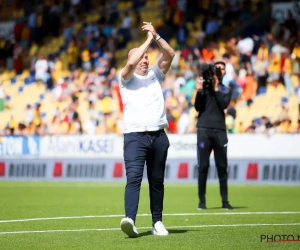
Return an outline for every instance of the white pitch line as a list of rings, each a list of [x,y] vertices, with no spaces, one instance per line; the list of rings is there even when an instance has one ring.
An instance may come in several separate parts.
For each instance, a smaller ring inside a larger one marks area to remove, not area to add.
[[[284,223],[282,224],[229,224],[209,225],[203,225],[183,226],[170,226],[166,228],[169,229],[173,229],[192,228],[199,228],[220,227],[245,227],[266,226],[296,226],[300,225],[300,223]],[[99,229],[80,229],[60,230],[50,230],[30,231],[24,231],[4,232],[0,232],[0,235],[15,234],[20,234],[41,233],[46,233],[67,232],[76,232],[97,231],[119,231],[122,229],[118,228],[101,228]],[[151,227],[140,227],[137,229],[151,229]]]
[[[163,214],[163,216],[200,216],[221,215],[264,215],[295,214],[300,214],[300,211],[288,211],[284,212],[229,212],[201,213],[202,212],[196,213],[173,213]],[[60,217],[38,218],[19,219],[11,220],[0,220],[0,223],[8,223],[21,222],[38,221],[55,220],[76,219],[98,218],[113,218],[124,217],[124,214],[116,214],[114,215],[101,215],[79,216],[70,216]],[[144,217],[151,216],[151,214],[139,214],[136,216],[140,217]]]

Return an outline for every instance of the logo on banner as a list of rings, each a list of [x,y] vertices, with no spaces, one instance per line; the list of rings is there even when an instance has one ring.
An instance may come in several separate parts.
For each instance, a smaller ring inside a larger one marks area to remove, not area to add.
[[[50,156],[77,157],[107,155],[111,155],[116,153],[116,146],[115,148],[116,141],[115,137],[111,138],[112,137],[102,136],[93,137],[87,136],[46,136],[42,138],[41,149],[41,156]]]
[[[186,179],[188,178],[188,174],[189,168],[188,163],[181,163],[179,164],[178,175],[178,179]]]
[[[39,153],[39,137],[35,136],[33,137],[29,137],[27,140],[27,148],[26,146],[24,147],[25,151],[24,153],[26,154],[33,155],[38,155]]]
[[[228,179],[231,180],[238,180],[238,171],[239,169],[238,164],[234,164],[232,163],[228,165],[227,171]],[[217,169],[214,162],[212,161],[210,164],[208,171],[208,175],[207,179],[210,180],[218,180],[218,174]],[[195,166],[194,164],[193,179],[198,179],[199,169],[197,163]]]
[[[249,180],[258,180],[258,164],[256,163],[249,163],[247,169],[246,179]]]
[[[96,153],[103,153],[108,154],[113,152],[114,150],[114,140],[112,139],[99,139],[95,140],[80,140],[79,144],[80,146],[80,151],[87,153],[91,152]]]
[[[17,163],[10,163],[9,165],[8,176],[11,178],[45,178],[46,176],[46,163],[42,162],[35,162],[19,163],[15,162]]]
[[[69,178],[92,178],[101,179],[105,178],[106,169],[106,165],[105,164],[91,163],[83,163],[77,162],[79,163],[66,163],[67,168],[66,171],[66,177]]]
[[[62,163],[63,162],[55,162],[54,167],[53,173],[53,177],[62,177],[63,168]]]
[[[5,175],[5,162],[0,162],[0,177],[4,177]]]
[[[263,166],[263,173],[262,180],[265,181],[300,181],[300,166],[295,164],[290,165],[288,164],[284,164],[276,165],[278,164],[270,165],[267,164]]]
[[[35,156],[39,155],[40,151],[40,137],[38,136],[24,137],[26,136],[4,136],[6,137],[1,137],[0,146],[0,156],[17,156],[30,155]]]
[[[123,163],[119,162],[117,162],[116,164],[115,162],[113,173],[113,178],[122,178],[123,176]]]

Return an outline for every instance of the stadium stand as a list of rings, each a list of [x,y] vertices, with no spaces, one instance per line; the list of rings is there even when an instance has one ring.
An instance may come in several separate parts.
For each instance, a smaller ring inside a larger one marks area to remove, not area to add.
[[[166,75],[163,86],[169,124],[169,133],[194,133],[196,113],[192,105],[195,95],[195,67],[201,62],[212,63],[222,59],[226,64],[227,73],[223,82],[232,88],[233,92],[232,102],[226,111],[226,125],[229,133],[293,133],[300,132],[300,84],[299,80],[300,70],[300,27],[291,14],[282,24],[273,19],[264,29],[243,36],[231,34],[261,15],[261,11],[270,7],[267,2],[258,0],[232,1],[185,1],[165,0],[131,1],[101,1],[83,0],[61,1],[48,0],[46,1],[10,1],[10,5],[2,1],[1,20],[15,19],[12,39],[9,35],[0,37],[0,135],[93,134],[122,133],[122,116],[123,108],[117,78],[120,67],[125,64],[128,50],[139,45],[145,36],[140,30],[141,22],[150,20],[160,35],[170,43],[176,52],[170,72]],[[154,44],[149,50],[148,57],[152,66],[159,57],[159,52]]]

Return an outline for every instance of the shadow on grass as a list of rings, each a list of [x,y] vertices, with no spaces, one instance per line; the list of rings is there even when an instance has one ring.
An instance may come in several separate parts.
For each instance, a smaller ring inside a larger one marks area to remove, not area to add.
[[[246,209],[250,207],[238,206],[234,206],[234,210],[239,209]],[[222,207],[210,207],[207,209],[221,209],[225,211],[231,211],[233,210],[222,209]]]
[[[170,235],[171,234],[178,234],[185,233],[189,230],[172,229],[168,229]],[[151,231],[147,231],[145,232],[139,233],[138,237],[141,237],[148,236],[152,235]]]

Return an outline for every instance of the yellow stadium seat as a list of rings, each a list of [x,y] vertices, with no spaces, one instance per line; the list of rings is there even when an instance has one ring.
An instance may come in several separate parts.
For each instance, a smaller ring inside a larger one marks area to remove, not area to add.
[[[3,84],[4,86],[12,84],[11,83],[11,81],[7,79],[3,80],[5,79],[1,80],[3,81]],[[5,89],[7,88],[6,86]]]
[[[6,94],[12,97],[13,96],[17,94],[18,93],[19,85],[15,84],[13,85],[7,85],[5,86],[5,90]]]
[[[80,102],[79,103],[78,110],[81,110],[83,112],[87,110],[88,110],[89,105],[88,101],[82,101]]]
[[[276,121],[276,120],[279,115],[281,111],[281,107],[275,107],[275,108],[271,110],[270,116],[272,121]]]
[[[298,104],[298,99],[296,95],[291,95],[293,96],[289,97],[289,105],[292,106],[297,106]]]
[[[67,102],[63,101],[62,102],[58,102],[57,105],[59,110],[62,111],[67,108]]]
[[[275,96],[280,96],[278,97],[283,96],[287,96],[287,92],[285,88],[282,84],[280,84],[276,87],[275,92]]]

